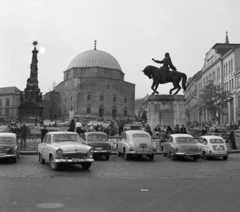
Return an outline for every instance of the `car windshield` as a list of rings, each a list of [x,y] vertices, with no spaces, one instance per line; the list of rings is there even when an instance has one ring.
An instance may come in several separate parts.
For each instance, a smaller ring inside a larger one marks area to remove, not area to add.
[[[190,137],[176,137],[175,139],[176,143],[195,143],[194,140],[194,138]]]
[[[145,134],[133,134],[132,137],[135,138],[149,138],[149,135]]]
[[[108,139],[106,135],[102,134],[90,134],[92,135],[88,135],[87,140],[88,142],[95,141],[108,141]]]
[[[16,140],[12,137],[0,137],[0,144],[7,144],[12,143],[10,144],[15,143],[14,141]]]
[[[64,142],[68,141],[75,142],[81,142],[80,136],[75,134],[56,134],[58,135],[53,135],[53,142]]]
[[[223,139],[210,139],[210,143],[213,144],[220,144],[224,143]]]

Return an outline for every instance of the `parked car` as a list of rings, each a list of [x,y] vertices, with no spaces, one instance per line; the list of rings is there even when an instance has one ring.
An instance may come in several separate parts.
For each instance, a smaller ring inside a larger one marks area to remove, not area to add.
[[[199,139],[198,144],[201,151],[201,153],[204,159],[208,159],[210,157],[223,157],[224,161],[228,159],[228,151],[227,146],[224,140],[221,136],[209,135],[207,136],[201,136]]]
[[[68,164],[81,164],[83,169],[89,169],[91,165],[94,161],[93,156],[93,148],[85,144],[78,134],[74,132],[63,132],[60,131],[56,132],[50,132],[45,135],[43,142],[38,145],[38,149],[39,161],[43,165],[45,161],[49,161],[52,169],[55,170],[59,169],[59,165],[63,163]]]
[[[88,122],[87,126],[92,126],[90,125],[95,126],[96,126],[100,123],[97,121],[91,121],[89,122]]]
[[[67,125],[66,122],[62,122],[61,120],[56,120],[55,122],[55,126],[60,127],[66,126]]]
[[[51,121],[49,120],[44,120],[43,123],[44,126],[51,126]]]
[[[18,145],[17,139],[17,135],[15,133],[1,132],[0,135],[0,159],[10,159],[15,163],[16,163],[18,158],[19,158],[20,152]]]
[[[98,125],[102,125],[104,127],[102,128],[107,128],[110,124],[110,122],[100,121],[99,120]]]
[[[200,158],[201,154],[200,150],[198,146],[194,140],[193,136],[192,136],[188,134],[171,134],[168,139],[167,142],[162,143],[163,151],[163,156],[171,155],[170,156],[172,160],[173,160],[178,157],[187,157],[185,156],[191,157],[196,161]]]
[[[124,132],[120,141],[118,141],[117,148],[117,154],[119,155],[123,154],[125,160],[127,160],[131,157],[129,156],[136,155],[141,156],[145,155],[152,161],[154,158],[154,156],[157,152],[156,148],[153,145],[151,137],[147,132],[135,130],[131,130],[133,131],[126,131]]]
[[[108,140],[107,134],[102,132],[87,132],[83,134],[83,139],[86,143],[88,145],[92,147],[94,151],[93,157],[96,156],[105,156],[106,160],[110,160],[109,159],[111,152],[111,145]]]

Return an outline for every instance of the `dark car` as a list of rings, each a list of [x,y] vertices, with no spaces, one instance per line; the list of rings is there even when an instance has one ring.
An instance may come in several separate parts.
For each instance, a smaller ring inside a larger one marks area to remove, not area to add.
[[[106,160],[110,160],[109,159],[111,152],[111,144],[110,144],[106,133],[100,132],[86,132],[83,137],[83,139],[86,143],[88,145],[92,147],[94,151],[93,156],[93,157],[98,156],[105,156]]]
[[[0,159],[10,159],[15,163],[16,163],[20,153],[17,141],[17,135],[13,133],[5,132],[1,132],[0,135]]]

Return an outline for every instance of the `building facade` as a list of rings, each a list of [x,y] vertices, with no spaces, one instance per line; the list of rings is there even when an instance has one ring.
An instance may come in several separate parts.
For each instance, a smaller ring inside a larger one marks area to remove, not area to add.
[[[131,83],[124,81],[124,74],[117,60],[111,55],[103,51],[97,50],[95,45],[94,50],[86,51],[76,56],[70,63],[66,71],[64,71],[64,80],[55,87],[55,91],[59,93],[58,111],[57,114],[58,117],[69,117],[69,113],[73,113],[77,117],[103,118],[122,117],[134,117],[135,103],[135,85]]]
[[[17,121],[18,119],[18,107],[20,103],[20,94],[21,90],[20,90],[16,87],[2,87],[4,88],[0,88],[0,122]]]
[[[214,85],[219,85],[226,90],[231,91],[232,95],[228,102],[227,101],[228,107],[227,114],[220,117],[220,124],[240,123],[240,97],[238,98],[240,95],[240,44],[230,44],[228,40],[228,36],[226,35],[226,43],[217,43],[207,52],[204,60],[204,64],[201,70],[191,78],[189,78],[187,85],[187,89],[185,93],[186,103],[186,113],[188,122],[194,125],[199,125],[203,123],[213,123],[214,121],[212,115],[207,111],[200,111],[200,94],[205,86],[210,82],[214,82]]]

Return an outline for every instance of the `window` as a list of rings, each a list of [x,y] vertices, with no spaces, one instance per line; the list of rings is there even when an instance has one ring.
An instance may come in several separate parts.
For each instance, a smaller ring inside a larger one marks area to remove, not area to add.
[[[66,101],[66,96],[65,98],[65,103]]]
[[[220,69],[218,67],[217,72],[217,77],[219,80],[220,76]]]
[[[59,117],[61,117],[61,108],[59,108]]]
[[[6,106],[10,106],[10,99],[8,98],[6,98]]]
[[[127,103],[128,101],[127,97],[124,97],[124,103]]]
[[[87,114],[91,114],[91,105],[89,103],[87,106]]]
[[[107,89],[109,90],[111,86],[110,87],[110,82],[107,82]]]
[[[113,98],[113,102],[116,102],[117,98],[114,94]]]
[[[117,109],[114,105],[112,108],[112,116],[114,119],[117,115]]]
[[[102,94],[100,94],[100,101],[104,101],[104,95]]]
[[[91,94],[87,94],[87,100],[91,100]]]
[[[73,99],[73,97],[72,95],[70,99],[72,99],[70,101],[74,100]]]
[[[2,107],[2,99],[0,99],[0,107]]]
[[[5,110],[5,115],[8,116],[9,116],[9,109],[7,107]]]
[[[124,116],[127,116],[128,115],[128,111],[126,106],[124,109]]]

